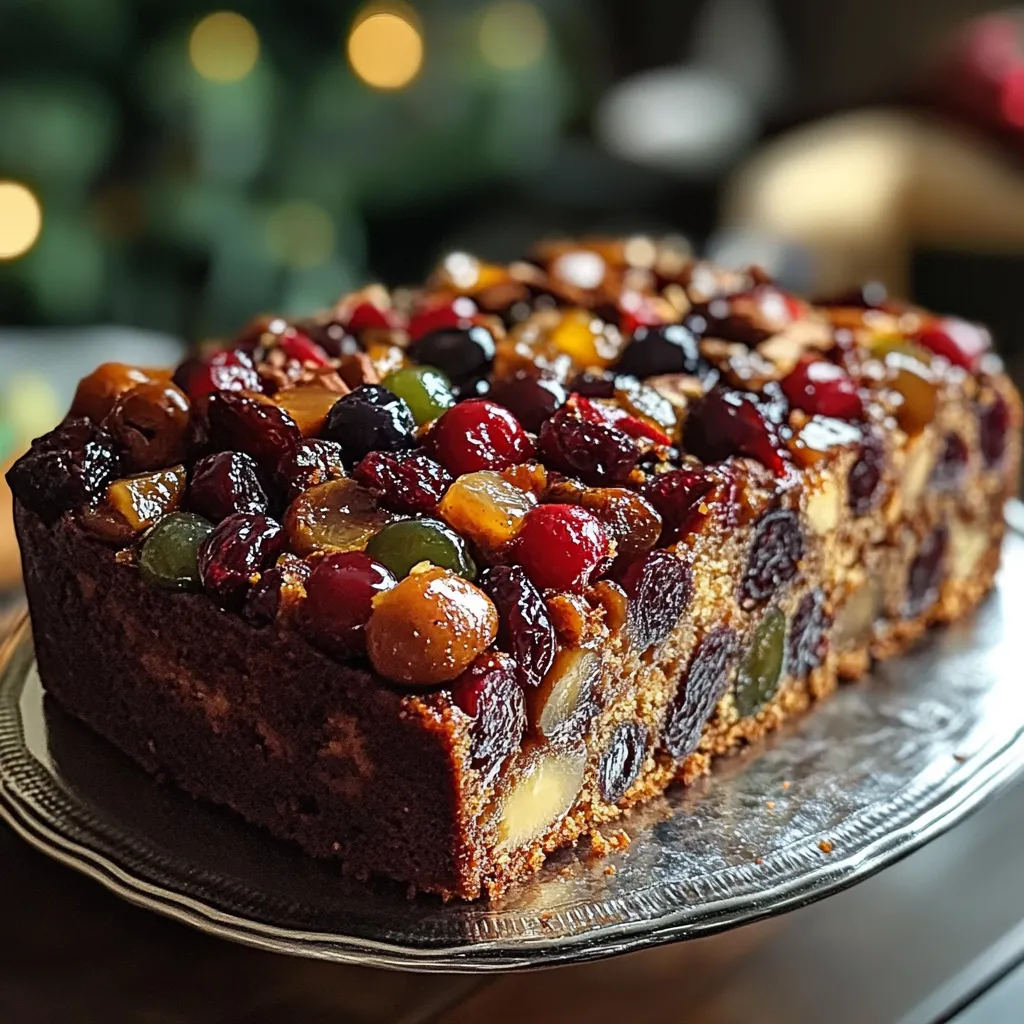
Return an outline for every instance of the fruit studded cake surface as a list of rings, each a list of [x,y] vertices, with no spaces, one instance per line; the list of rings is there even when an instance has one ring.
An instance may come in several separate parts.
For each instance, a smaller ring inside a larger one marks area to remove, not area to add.
[[[913,642],[928,626],[965,616],[991,586],[998,561],[1005,499],[1015,491],[1022,409],[983,328],[888,300],[874,288],[822,306],[783,293],[761,271],[723,272],[663,242],[635,239],[541,245],[527,261],[496,267],[453,253],[418,291],[362,290],[310,320],[259,319],[234,338],[168,371],[106,364],[82,381],[68,417],[10,470],[40,673],[52,697],[151,770],[360,875],[392,877],[418,890],[465,898],[499,893],[559,848],[616,820],[632,805],[711,770],[713,757],[736,749]]]

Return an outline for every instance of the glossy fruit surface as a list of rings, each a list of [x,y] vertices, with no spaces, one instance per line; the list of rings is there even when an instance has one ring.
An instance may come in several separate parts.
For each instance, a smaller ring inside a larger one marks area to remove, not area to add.
[[[432,514],[452,482],[451,476],[437,461],[420,451],[370,452],[354,468],[353,477],[364,486],[387,508],[396,512],[412,514]]]
[[[543,597],[520,566],[504,565],[485,569],[478,584],[495,604],[498,616],[497,646],[514,657],[519,681],[525,687],[536,687],[550,668],[555,656],[556,646],[556,635]]]
[[[703,729],[724,693],[728,682],[731,662],[736,648],[736,634],[728,627],[717,627],[702,639],[678,684],[677,693],[668,707],[662,738],[663,747],[675,758],[685,758],[697,749]]]
[[[424,562],[450,570],[471,581],[476,575],[476,567],[463,538],[445,523],[435,519],[403,519],[384,526],[367,541],[366,552],[388,568],[398,578],[405,578],[416,564]]]
[[[281,457],[276,467],[274,476],[283,490],[286,501],[291,501],[310,488],[345,476],[344,465],[344,452],[342,446],[336,442],[322,439],[306,439],[299,442]]]
[[[519,369],[512,377],[494,382],[488,395],[491,399],[511,411],[526,430],[537,433],[545,422],[566,402],[567,394],[565,387],[556,379]]]
[[[533,443],[513,415],[504,407],[486,399],[469,399],[450,409],[435,424],[428,439],[428,446],[432,454],[454,477],[482,470],[500,470],[529,459],[534,453]]]
[[[240,512],[262,514],[269,510],[269,501],[260,480],[256,461],[250,456],[241,452],[219,452],[200,459],[192,470],[188,487],[187,502],[189,509],[214,522],[218,522],[230,515]]]
[[[702,376],[707,370],[707,364],[700,355],[698,336],[685,324],[670,324],[662,326],[640,326],[633,334],[622,356],[614,367],[618,373],[630,374],[642,379],[654,375],[681,373]]]
[[[372,494],[353,479],[337,479],[309,488],[291,503],[286,513],[284,523],[292,549],[300,555],[307,555],[315,551],[343,551],[362,550],[369,539],[394,518],[392,514],[381,508]]]
[[[414,342],[426,335],[436,332],[457,329],[465,331],[473,326],[473,318],[480,312],[475,302],[467,296],[457,296],[453,300],[438,302],[415,311],[410,318],[408,328],[409,336]]]
[[[945,358],[952,364],[973,372],[977,369],[980,360],[991,348],[991,335],[985,327],[954,317],[934,319],[915,336],[916,342],[930,351]]]
[[[135,387],[121,394],[115,402],[105,422],[106,428],[124,451],[129,466],[136,471],[165,468],[182,460],[189,421],[190,403],[185,394],[174,385],[166,382],[152,381]]]
[[[643,651],[665,640],[673,630],[692,599],[693,589],[692,569],[678,556],[661,548],[626,560],[618,560],[612,571],[612,577],[624,590],[628,599],[628,628],[637,651]]]
[[[207,410],[210,443],[215,450],[240,451],[251,455],[260,466],[269,472],[302,441],[302,436],[297,424],[285,410],[268,401],[237,392],[218,392],[210,397]]]
[[[184,465],[179,465],[167,469],[133,476],[114,481],[108,488],[106,498],[108,504],[119,513],[136,533],[149,527],[158,519],[178,509],[185,487],[186,475]]]
[[[306,365],[321,367],[328,365],[330,361],[328,354],[325,350],[304,332],[293,326],[288,326],[280,335],[277,341],[278,346],[288,359],[295,360]]]
[[[650,477],[646,483],[642,493],[661,517],[663,526],[660,541],[664,545],[674,543],[698,528],[705,517],[700,510],[703,500],[712,489],[713,482],[702,470],[678,469]]]
[[[543,504],[532,509],[525,517],[514,545],[514,559],[525,571],[535,585],[542,589],[567,590],[580,590],[588,583],[608,551],[608,540],[604,528],[593,514],[575,505],[557,504]]]
[[[773,608],[766,612],[756,631],[750,648],[740,665],[735,692],[735,704],[740,715],[745,717],[752,715],[775,694],[782,675],[785,653],[786,620],[781,610]]]
[[[846,420],[858,419],[863,413],[863,405],[857,385],[842,368],[824,359],[804,359],[782,382],[782,388],[791,406],[813,415],[818,415]]]
[[[412,687],[431,686],[455,680],[493,642],[497,629],[497,614],[489,598],[465,579],[444,569],[435,567],[406,577],[396,587],[376,596],[366,632],[367,650],[375,669],[393,682]]]
[[[326,388],[314,386],[295,386],[278,391],[273,398],[274,403],[283,409],[295,422],[304,437],[314,437],[321,432],[332,407],[342,396],[335,391]]]
[[[909,435],[914,436],[934,421],[938,405],[938,394],[936,382],[928,368],[916,360],[896,355],[891,355],[885,359],[888,373],[886,385],[898,395],[900,400],[895,413],[898,424]]]
[[[790,623],[787,664],[788,671],[796,678],[802,679],[823,663],[828,647],[828,631],[832,622],[825,609],[825,597],[820,589],[816,588],[803,596]]]
[[[201,544],[198,556],[199,576],[205,591],[223,608],[239,609],[253,581],[253,577],[276,560],[286,549],[287,538],[279,523],[263,515],[237,513],[223,520]]]
[[[100,365],[90,374],[82,379],[78,384],[69,415],[73,417],[85,417],[97,424],[101,423],[121,395],[140,384],[152,382],[153,377],[146,371],[123,363],[109,362]]]
[[[604,527],[609,540],[614,541],[618,555],[634,555],[646,551],[655,546],[662,531],[662,520],[650,501],[636,492],[623,488],[586,488],[581,493],[579,503],[598,518]]]
[[[602,423],[590,422],[582,418],[577,411],[565,405],[543,424],[539,438],[539,452],[546,465],[578,478],[585,483],[597,486],[608,484],[621,484],[626,482],[639,461],[640,451],[635,442],[622,431]]]
[[[514,538],[525,516],[536,503],[535,495],[516,486],[491,469],[459,476],[448,489],[438,509],[441,516],[455,529],[469,538],[485,552],[496,550]]]
[[[141,577],[149,584],[172,590],[197,589],[201,582],[198,566],[198,553],[201,546],[213,531],[213,524],[192,513],[175,512],[158,521],[144,541],[139,556],[139,568]]]
[[[747,564],[740,588],[741,603],[748,608],[767,600],[787,583],[796,577],[804,550],[804,539],[798,516],[791,510],[775,509],[762,516],[754,530],[750,545]]]
[[[640,775],[646,756],[648,733],[646,726],[639,722],[623,722],[613,734],[598,766],[598,784],[602,799],[611,804],[617,804],[623,797]]]
[[[302,606],[301,619],[302,628],[311,639],[330,653],[343,656],[365,648],[364,628],[371,615],[373,598],[397,585],[397,580],[387,567],[365,553],[352,551],[328,554],[316,561],[305,583],[306,599]]]
[[[743,455],[756,459],[777,475],[785,470],[785,460],[782,454],[783,447],[771,407],[751,394],[715,387],[695,407],[685,423],[684,448],[706,462],[720,462],[734,455]]]
[[[193,403],[205,398],[218,391],[244,391],[259,392],[263,388],[250,353],[240,349],[216,351],[205,357],[189,359],[179,366],[173,376],[174,383],[184,391]]]
[[[397,451],[415,447],[415,422],[407,404],[403,400],[381,385],[364,384],[345,396],[333,406],[322,431],[323,437],[341,443],[347,462],[353,465],[371,451]]]
[[[483,325],[474,325],[467,328],[456,327],[437,330],[423,335],[415,340],[409,348],[409,355],[417,363],[437,368],[454,384],[461,384],[486,374],[493,361],[496,347],[492,333]]]
[[[382,380],[382,385],[404,400],[408,406],[417,425],[421,425],[436,419],[454,405],[455,401],[449,381],[444,374],[430,366],[409,366],[393,371]]]

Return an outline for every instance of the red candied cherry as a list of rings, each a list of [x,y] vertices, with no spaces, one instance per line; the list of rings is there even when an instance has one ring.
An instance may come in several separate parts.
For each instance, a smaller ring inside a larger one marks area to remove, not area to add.
[[[317,560],[305,584],[307,597],[302,607],[302,627],[310,638],[332,654],[343,655],[360,651],[365,645],[364,627],[370,616],[374,597],[396,585],[397,579],[385,566],[361,551],[328,554]]]
[[[762,401],[752,394],[716,387],[710,391],[691,413],[686,422],[684,448],[706,462],[720,462],[733,455],[744,455],[758,460],[778,476],[785,471],[785,458],[770,404]]]
[[[348,315],[345,321],[346,328],[353,333],[358,333],[369,330],[388,330],[395,329],[401,325],[399,319],[395,311],[382,309],[371,302],[363,302],[356,305]]]
[[[472,326],[473,319],[478,313],[478,307],[472,299],[466,296],[460,296],[451,301],[435,304],[419,310],[410,317],[408,330],[411,340],[415,341],[428,334],[442,330],[456,328],[465,330]]]
[[[296,360],[302,364],[311,363],[316,366],[326,366],[331,362],[327,352],[308,335],[294,327],[290,327],[279,337],[278,346],[287,358]]]
[[[863,404],[856,384],[841,367],[825,360],[805,359],[782,381],[782,388],[791,405],[811,415],[819,415],[847,420],[859,418],[863,413]]]
[[[506,408],[486,399],[470,399],[455,406],[440,417],[431,432],[428,442],[433,454],[449,472],[456,476],[483,470],[501,470],[530,458],[534,452],[534,445],[516,418]]]
[[[956,317],[947,317],[934,320],[922,329],[914,339],[917,343],[932,352],[945,358],[952,364],[971,371],[976,369],[981,357],[991,349],[991,334],[982,326]]]
[[[593,514],[579,506],[564,504],[543,504],[532,509],[525,517],[514,544],[514,559],[522,567],[535,585],[542,589],[565,591],[580,590],[586,585],[608,552],[608,539],[603,526]]]
[[[205,590],[221,607],[231,609],[240,607],[248,593],[254,576],[273,563],[287,548],[287,536],[278,522],[264,515],[238,513],[225,518],[203,541],[198,553],[199,578]]]
[[[261,382],[250,354],[242,349],[217,351],[205,357],[188,359],[177,368],[173,376],[174,383],[184,391],[193,402],[209,396],[218,391],[251,391],[258,392],[262,390]]]
[[[408,514],[428,514],[434,512],[452,482],[452,478],[442,465],[421,452],[392,452],[375,451],[369,453],[354,467],[353,477],[371,492],[387,509]]]

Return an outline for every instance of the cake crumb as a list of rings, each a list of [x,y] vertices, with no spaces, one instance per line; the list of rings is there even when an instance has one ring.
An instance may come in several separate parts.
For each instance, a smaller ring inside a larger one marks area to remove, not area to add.
[[[613,851],[621,851],[627,849],[632,841],[629,836],[623,829],[615,829],[606,835],[595,829],[589,833],[590,852],[594,857],[603,857]]]
[[[572,869],[567,865],[559,870],[558,874],[560,878],[566,879],[570,878],[572,874]]]
[[[789,789],[791,785],[790,781],[786,780],[782,782],[782,789],[785,791]]]
[[[827,840],[823,840],[818,843],[818,847],[823,853],[828,854],[833,852],[834,847],[831,841]]]
[[[770,810],[774,810],[776,805],[774,801],[770,800],[766,802],[766,807]]]

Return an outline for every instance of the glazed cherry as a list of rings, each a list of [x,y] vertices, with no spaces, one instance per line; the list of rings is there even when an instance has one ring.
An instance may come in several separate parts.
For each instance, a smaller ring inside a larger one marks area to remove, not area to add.
[[[713,483],[703,472],[686,469],[676,469],[650,478],[645,485],[643,494],[662,518],[663,525],[660,541],[663,545],[672,544],[688,535],[703,522],[704,517],[699,510],[702,501],[712,488]]]
[[[961,482],[966,470],[969,454],[967,445],[958,434],[949,434],[945,439],[943,450],[936,462],[931,481],[932,486],[939,491],[948,491],[955,490]]]
[[[615,368],[616,372],[642,378],[659,375],[681,373],[702,376],[708,371],[708,365],[701,357],[699,350],[699,339],[689,326],[682,324],[672,324],[663,326],[642,326],[637,329]]]
[[[796,678],[803,679],[814,669],[822,664],[828,649],[828,633],[831,621],[825,609],[825,598],[823,592],[816,588],[803,596],[790,624],[788,646],[787,671]]]
[[[471,754],[473,765],[487,778],[505,758],[519,748],[526,725],[524,694],[516,679],[515,662],[506,654],[485,653],[481,655],[451,685],[452,702],[474,720],[471,729]]]
[[[1008,404],[1001,394],[996,394],[993,401],[983,407],[979,413],[979,440],[981,453],[987,466],[994,467],[1000,463],[1006,451],[1010,425],[1010,412]]]
[[[775,509],[764,514],[755,527],[750,545],[747,565],[740,587],[741,602],[747,609],[767,600],[784,585],[796,577],[804,549],[803,532],[796,513],[785,509]]]
[[[526,430],[536,433],[547,420],[565,403],[567,396],[565,387],[556,379],[519,369],[512,377],[494,383],[489,393],[491,399],[511,411]]]
[[[855,515],[863,515],[872,510],[878,503],[882,494],[883,471],[885,460],[884,444],[878,433],[874,430],[865,432],[861,442],[861,452],[858,459],[851,468],[848,478],[849,505]]]
[[[473,300],[466,296],[458,296],[452,301],[438,303],[419,310],[410,316],[408,332],[414,342],[428,334],[455,329],[465,331],[473,327],[473,319],[478,313],[478,308]]]
[[[286,550],[287,538],[280,524],[266,516],[240,513],[224,519],[203,542],[199,549],[198,560],[199,576],[205,591],[219,604],[226,609],[236,609],[240,607],[250,589],[252,577],[274,562]]]
[[[365,626],[371,615],[373,598],[396,585],[397,580],[387,568],[364,552],[329,553],[316,561],[305,583],[306,599],[302,606],[301,620],[302,628],[313,641],[331,653],[342,656],[360,651],[365,647]]]
[[[773,405],[746,392],[739,392],[715,387],[695,407],[686,421],[684,441],[684,448],[706,462],[720,462],[734,455],[743,455],[756,459],[777,475],[781,475],[785,469],[785,460],[776,422]]]
[[[782,388],[791,405],[807,413],[847,420],[858,419],[863,413],[863,404],[856,384],[842,368],[830,362],[820,359],[804,359],[782,382]]]
[[[328,416],[321,436],[341,444],[347,461],[354,464],[371,451],[397,451],[415,447],[415,421],[406,402],[381,385],[363,384],[334,404]]]
[[[421,336],[409,346],[409,355],[415,362],[439,369],[456,385],[484,376],[493,362],[496,347],[494,337],[488,329],[481,325],[474,325],[467,328],[452,327],[434,331]]]
[[[955,317],[948,317],[935,320],[921,330],[914,339],[917,343],[930,351],[947,359],[950,363],[970,371],[976,370],[981,357],[991,349],[991,335],[984,327]]]
[[[648,735],[647,727],[639,722],[624,722],[614,732],[598,766],[598,782],[601,796],[608,803],[617,805],[639,776],[646,758]]]
[[[385,452],[377,451],[368,453],[353,469],[353,477],[371,492],[383,506],[393,511],[411,514],[432,514],[452,482],[452,477],[439,463],[422,452]]]
[[[184,391],[193,402],[209,396],[218,391],[249,391],[258,392],[262,390],[261,382],[250,354],[242,349],[216,351],[206,357],[188,359],[178,367],[173,376],[174,383]]]
[[[294,327],[290,327],[283,332],[278,340],[277,345],[287,358],[292,359],[304,364],[310,364],[317,367],[327,366],[330,362],[330,358],[327,352],[308,335]]]
[[[948,529],[944,526],[939,526],[926,536],[922,542],[908,572],[906,597],[904,609],[904,614],[908,616],[916,616],[927,610],[937,599],[939,586],[943,578],[946,551],[948,544]]]
[[[487,469],[500,470],[529,459],[534,453],[533,443],[514,416],[504,407],[486,399],[471,399],[458,404],[443,415],[435,424],[428,439],[428,446],[431,452],[442,465],[455,476]]]
[[[562,504],[544,504],[533,508],[525,517],[514,544],[514,558],[523,568],[534,584],[542,589],[565,591],[580,590],[587,585],[608,551],[608,540],[603,526],[593,514],[578,506]]]
[[[644,651],[664,641],[671,633],[691,601],[693,592],[693,576],[691,568],[677,555],[662,549],[656,549],[614,565],[610,575],[624,590],[628,599],[627,623],[630,635],[637,650]]]
[[[284,493],[285,500],[291,502],[306,490],[333,479],[344,477],[344,449],[337,442],[321,439],[305,439],[284,454],[276,465],[275,476]]]
[[[207,412],[210,444],[217,450],[242,451],[251,455],[262,468],[272,471],[284,456],[293,450],[302,440],[301,432],[294,420],[284,409],[268,401],[235,392],[218,392],[210,397]]]
[[[546,465],[578,478],[587,484],[596,485],[625,483],[638,463],[641,451],[629,436],[616,428],[599,422],[591,422],[581,417],[578,409],[564,406],[543,424],[539,438],[539,451]]]
[[[269,501],[260,481],[256,461],[250,456],[241,452],[220,452],[200,459],[192,470],[187,491],[187,504],[189,509],[214,522],[218,522],[230,515],[242,512],[262,515],[269,510]]]
[[[680,680],[676,695],[668,707],[661,743],[674,758],[685,758],[697,749],[703,729],[725,691],[728,681],[731,661],[736,648],[736,634],[728,627],[718,627],[704,637],[692,657],[688,668]]]
[[[491,599],[497,610],[499,620],[497,646],[514,657],[519,680],[524,687],[537,687],[554,661],[557,643],[555,632],[543,598],[522,567],[514,564],[488,568],[480,577],[479,586]]]

